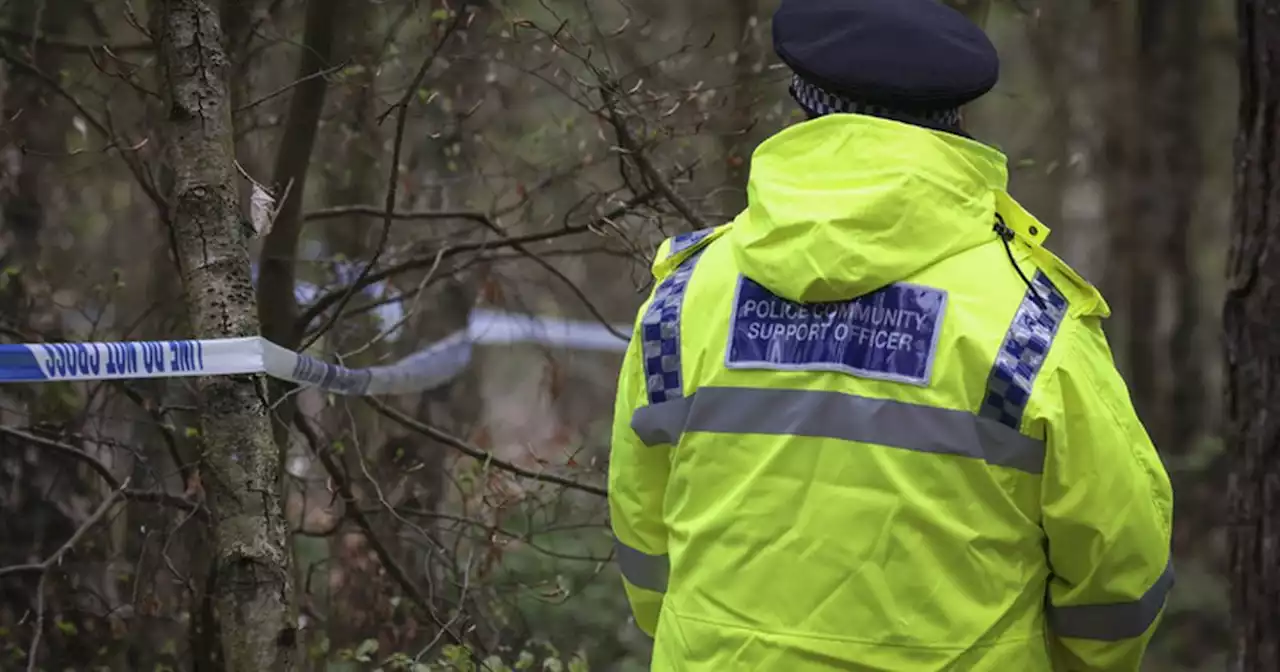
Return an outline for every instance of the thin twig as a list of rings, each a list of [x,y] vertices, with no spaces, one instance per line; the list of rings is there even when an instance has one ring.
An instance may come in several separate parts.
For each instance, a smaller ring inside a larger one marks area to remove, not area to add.
[[[426,210],[424,211],[401,211],[390,213],[390,219],[401,221],[421,220],[432,221],[457,219],[474,221],[486,225],[492,222],[492,218],[483,212],[475,211],[446,211]],[[303,221],[319,221],[353,216],[361,216],[387,218],[388,214],[384,208],[371,205],[344,205],[309,211],[303,215]]]
[[[104,518],[116,502],[124,498],[129,479],[126,479],[121,488],[115,490],[99,507],[76,531],[62,546],[40,563],[17,565],[0,568],[0,578],[11,574],[41,572],[47,571],[61,560],[63,556],[75,547],[88,531]]]
[[[361,398],[379,413],[411,430],[448,446],[479,461],[486,466],[491,466],[521,477],[541,482],[558,485],[569,489],[607,498],[607,492],[605,488],[554,475],[533,471],[500,459],[490,452],[468,443],[439,429],[416,420],[372,397]]]
[[[130,143],[120,141],[108,125],[91,112],[73,95],[59,84],[57,80],[42,71],[33,64],[15,55],[4,48],[0,48],[0,60],[7,62],[19,70],[36,78],[52,91],[72,105],[83,119],[108,141],[107,147],[131,147]],[[145,169],[133,154],[122,150],[119,155],[133,174],[139,185],[161,212],[162,218],[167,219],[166,201],[155,186]]]
[[[390,172],[385,201],[384,220],[378,243],[372,256],[348,291],[343,295],[330,319],[308,339],[298,350],[305,351],[341,318],[344,309],[356,292],[356,288],[369,274],[384,254],[389,238],[397,199],[403,143],[411,104],[427,74],[452,36],[462,24],[467,14],[465,8],[459,10],[434,48],[423,61],[401,99],[392,107],[397,113]]]
[[[152,491],[140,491],[128,488],[126,483],[122,483],[103,462],[83,451],[67,444],[9,427],[0,426],[0,434],[4,434],[23,441],[64,454],[89,466],[114,490],[120,491],[130,499],[145,501],[155,501],[184,510],[190,510],[200,508],[196,502],[169,493]]]
[[[446,259],[461,253],[496,249],[556,239],[588,232],[607,226],[611,226],[613,221],[652,201],[657,196],[656,191],[638,195],[608,212],[582,224],[568,226],[554,231],[509,237],[504,235],[501,240],[455,244],[430,254],[404,261],[358,278],[345,288],[320,296],[304,311],[298,321],[297,329],[300,333],[306,331],[308,325],[341,299],[347,293],[360,291],[371,285],[396,275],[434,266],[437,256]]]
[[[433,609],[431,603],[377,535],[370,520],[361,509],[348,478],[329,452],[323,449],[321,438],[302,413],[295,414],[295,425],[303,434],[312,453],[321,461],[346,505],[345,510],[362,530],[371,547],[388,573],[401,587],[410,599],[440,627],[440,632],[448,635],[454,643],[462,644],[463,638],[453,631],[450,624],[440,619]]]
[[[59,36],[52,36],[43,34],[33,35],[27,32],[7,27],[0,27],[0,38],[18,41],[34,42],[40,46],[73,53],[88,53],[98,50],[107,50],[118,53],[139,52],[152,51],[155,46],[149,42],[142,42],[113,44],[105,42],[85,42]]]
[[[603,114],[614,130],[620,147],[630,157],[653,187],[658,190],[677,212],[696,229],[708,228],[707,222],[681,197],[661,174],[631,134],[621,114],[614,94],[609,83],[601,82],[601,93],[608,111]]]
[[[568,288],[602,326],[613,335],[624,341],[629,339],[630,335],[616,328],[608,319],[594,304],[582,289],[574,281],[548,261],[519,242],[510,242],[509,246],[536,263],[559,280]],[[505,235],[501,228],[494,225],[491,230],[500,235]]]
[[[0,579],[9,574],[39,573],[40,577],[37,588],[37,597],[35,631],[30,646],[27,668],[28,672],[35,672],[44,624],[45,608],[44,592],[50,569],[61,562],[62,558],[76,546],[85,535],[103,519],[123,496],[129,482],[127,478],[121,488],[115,490],[99,507],[73,534],[62,546],[40,563],[19,565],[0,568]]]
[[[35,672],[44,626],[45,602],[44,593],[48,575],[48,571],[42,571],[37,586],[36,620],[32,640],[29,646],[27,672]]]
[[[497,523],[491,524],[468,518],[435,512],[414,510],[406,510],[402,507],[396,511],[396,517],[401,519],[399,512],[404,510],[405,515],[442,520],[481,529],[490,535],[499,536],[521,543],[542,554],[559,559],[581,562],[608,562],[612,560],[612,554],[606,557],[588,556],[557,552],[546,548],[534,542],[534,537],[552,534],[559,530],[548,530],[516,532],[506,529]],[[382,510],[371,510],[366,513],[383,514]],[[604,524],[591,526],[605,528]]]
[[[347,67],[349,63],[346,61],[322,70],[314,72],[308,75],[281,87],[276,90],[257,99],[233,109],[233,113],[239,113],[257,106],[289,91],[303,83],[318,77],[324,77],[339,71]]]

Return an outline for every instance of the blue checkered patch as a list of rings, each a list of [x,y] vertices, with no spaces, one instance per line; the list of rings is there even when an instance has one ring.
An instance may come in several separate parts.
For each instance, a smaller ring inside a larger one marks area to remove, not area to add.
[[[986,394],[979,415],[995,420],[1014,429],[1019,429],[1033,385],[1067,310],[1068,302],[1048,277],[1041,272],[1037,272],[1032,284],[1043,304],[1039,304],[1029,288],[1012,322],[988,379]]]
[[[669,252],[667,258],[670,258],[698,244],[710,235],[716,230],[713,227],[703,229],[674,236],[671,240]]]
[[[649,402],[653,404],[683,397],[679,339],[681,310],[687,284],[703,251],[699,250],[683,261],[674,272],[660,283],[642,319],[642,344]]]

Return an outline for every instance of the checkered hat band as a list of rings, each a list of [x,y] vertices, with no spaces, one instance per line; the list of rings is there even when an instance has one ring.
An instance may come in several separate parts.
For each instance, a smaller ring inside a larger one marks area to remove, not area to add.
[[[908,123],[922,122],[926,124],[947,127],[960,127],[960,111],[956,108],[935,110],[911,111],[857,102],[832,93],[804,80],[797,75],[792,76],[791,93],[800,105],[813,114],[820,116],[837,113],[865,115],[891,119]]]

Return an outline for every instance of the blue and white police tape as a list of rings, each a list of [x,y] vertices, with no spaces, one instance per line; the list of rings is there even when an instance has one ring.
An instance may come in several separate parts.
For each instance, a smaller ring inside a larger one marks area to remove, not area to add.
[[[272,377],[347,395],[407,394],[436,388],[459,376],[470,364],[473,346],[531,344],[572,349],[612,352],[624,352],[628,342],[599,323],[530,316],[478,309],[472,312],[467,327],[393,364],[354,370],[289,350],[259,337],[193,340],[71,343],[0,344],[0,383],[187,377],[265,373]],[[614,326],[617,333],[629,334],[630,326]]]

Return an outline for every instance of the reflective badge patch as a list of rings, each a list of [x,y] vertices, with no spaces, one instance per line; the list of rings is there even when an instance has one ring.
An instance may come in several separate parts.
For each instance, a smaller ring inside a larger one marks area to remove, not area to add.
[[[777,297],[752,280],[742,277],[737,288],[726,360],[727,368],[785,370],[820,370],[928,386],[947,299],[946,291],[923,286],[899,283],[853,301],[802,305]]]

